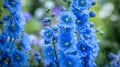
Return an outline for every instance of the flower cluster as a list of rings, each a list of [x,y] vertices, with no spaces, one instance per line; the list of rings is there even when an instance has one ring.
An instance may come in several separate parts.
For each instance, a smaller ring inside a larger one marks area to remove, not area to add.
[[[99,41],[96,40],[96,37],[95,32],[93,28],[93,23],[89,22],[88,18],[91,17],[95,17],[96,15],[94,11],[88,11],[91,6],[95,5],[95,1],[93,0],[74,0],[68,3],[70,3],[70,9],[68,11],[64,10],[62,10],[60,15],[58,19],[58,23],[57,27],[46,27],[44,31],[44,37],[45,47],[43,51],[43,53],[45,60],[49,62],[49,64],[47,64],[47,66],[52,65],[52,67],[85,67],[96,67],[96,62],[95,64],[94,60],[96,57],[99,50]]]
[[[25,67],[29,65],[27,63],[28,59],[27,50],[30,50],[30,43],[29,39],[28,34],[23,32],[24,25],[25,23],[24,19],[21,14],[22,14],[21,8],[21,4],[20,0],[4,0],[4,6],[3,4],[4,9],[8,9],[8,10],[10,14],[5,15],[2,19],[1,21],[4,23],[1,23],[2,27],[0,31],[1,32],[0,35],[0,67]]]
[[[112,59],[110,63],[110,65],[105,65],[105,67],[119,67],[120,65],[120,50],[119,50],[117,55],[112,53],[109,53],[108,56],[111,60]]]

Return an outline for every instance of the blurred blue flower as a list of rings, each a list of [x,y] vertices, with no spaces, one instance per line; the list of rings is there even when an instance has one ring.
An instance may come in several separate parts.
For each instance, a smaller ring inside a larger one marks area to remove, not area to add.
[[[19,38],[18,37],[22,31],[23,28],[25,23],[23,17],[19,15],[14,15],[14,16],[9,18],[9,20],[7,20],[4,26],[4,32],[11,37],[15,38]]]
[[[22,8],[20,0],[4,0],[4,7],[10,9],[8,10],[12,13],[10,14],[16,14],[20,12],[21,12],[21,6]]]
[[[0,34],[0,44],[2,44],[6,43],[7,38],[8,38],[7,34],[3,32],[3,33]]]
[[[55,57],[55,52],[51,46],[45,46],[44,50],[43,48],[43,53],[45,60],[50,61],[48,62],[52,62],[56,60]]]
[[[77,17],[76,21],[76,25],[78,28],[84,26],[86,26],[84,25],[88,23],[88,15],[86,14],[84,14],[82,15],[78,17]]]
[[[80,42],[78,42],[76,47],[77,47],[79,53],[84,57],[88,56],[89,54],[90,56],[90,52],[92,51],[92,49],[89,45],[88,46],[86,42],[85,44],[85,41],[80,40]]]
[[[88,26],[86,26],[84,27],[80,30],[80,39],[82,39],[86,41],[87,43],[93,41],[93,43],[96,37],[94,30]]]
[[[4,52],[3,51],[0,55],[0,66],[2,67],[6,67],[11,66],[11,59],[10,55]]]
[[[26,20],[30,20],[31,19],[31,15],[30,12],[26,12],[28,11],[22,13],[24,17]]]
[[[5,52],[9,54],[9,55],[13,53],[16,48],[15,44],[12,42],[7,42],[3,45],[5,46],[3,47]]]
[[[62,11],[59,17],[59,21],[58,19],[59,23],[59,25],[74,26],[75,20],[76,19],[74,15],[72,13],[68,12]]]
[[[96,15],[94,11],[90,11],[89,14],[90,17],[95,17]]]
[[[61,60],[59,64],[60,67],[79,67],[80,63],[79,65],[79,61],[78,57],[72,56],[73,55],[69,55],[67,56],[66,56],[62,59]]]
[[[16,67],[17,66],[21,67],[25,65],[26,65],[28,60],[27,61],[28,57],[27,54],[24,52],[19,50],[15,50],[11,56],[11,60],[13,65]]]
[[[35,44],[34,45],[38,44],[39,41],[38,40],[37,36],[33,35],[35,34],[30,34],[29,37],[31,44]]]
[[[73,32],[74,28],[70,27],[59,26],[59,32],[58,37],[57,48],[62,51],[65,51],[70,48],[73,44],[74,40],[73,36]],[[68,35],[69,35],[69,36],[68,37]]]
[[[25,50],[31,50],[31,43],[29,37],[27,33],[24,33],[21,38],[21,41],[20,46]]]
[[[111,66],[114,67],[119,67],[120,65],[120,50],[119,50],[117,55],[113,54],[114,53],[109,53],[108,56],[109,57],[113,60],[110,61]]]
[[[48,27],[45,27],[44,32],[44,38],[45,42],[47,42],[50,43],[48,42],[52,39],[53,35],[53,31],[52,28]]]
[[[51,18],[47,17],[44,17],[42,21],[41,22],[43,26],[50,26],[51,22]]]

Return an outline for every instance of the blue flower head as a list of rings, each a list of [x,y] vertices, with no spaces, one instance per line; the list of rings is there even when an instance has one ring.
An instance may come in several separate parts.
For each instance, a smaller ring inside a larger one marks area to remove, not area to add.
[[[90,11],[89,16],[91,17],[95,17],[96,15],[94,11]]]
[[[47,26],[44,30],[44,37],[45,41],[49,42],[53,37],[53,32],[52,28],[48,27]]]
[[[55,52],[51,46],[46,46],[43,51],[43,53],[45,60],[52,62],[55,60],[56,60],[55,57]]]
[[[72,3],[71,7],[74,9],[83,10],[85,10],[92,6],[92,3],[95,1],[91,0],[74,0]]]
[[[1,54],[0,55],[0,66],[2,67],[6,67],[11,66],[11,59],[10,55],[4,52]]]
[[[118,54],[110,53],[109,52],[108,57],[112,59],[110,62],[110,65],[113,67],[119,67],[120,61],[120,51],[119,49]]]
[[[93,43],[96,37],[95,33],[92,28],[91,28],[87,26],[81,29],[83,30],[80,30],[80,38],[86,41],[87,42],[91,42],[92,41]]]
[[[80,65],[78,61],[79,61],[78,56],[76,59],[76,57],[72,55],[67,55],[69,56],[66,56],[61,60],[59,64],[60,66],[61,67],[79,67],[79,65]]]
[[[9,54],[13,53],[16,48],[15,44],[12,42],[6,42],[4,45],[4,51]]]
[[[81,16],[77,17],[76,21],[76,25],[77,27],[81,27],[88,23],[88,15],[86,14],[82,14]]]
[[[74,36],[73,35],[74,29],[74,27],[70,27],[62,26],[58,26],[59,28],[59,32],[58,30],[59,34],[59,35],[63,35],[67,37],[67,36],[70,37]],[[71,35],[69,36],[67,35]]]
[[[8,37],[6,33],[1,33],[0,36],[0,44],[4,44],[7,40]]]
[[[85,57],[81,57],[82,62],[79,64],[83,64],[82,65],[81,67],[97,67],[96,64],[91,56],[87,56]]]
[[[15,67],[18,66],[22,67],[23,66],[27,64],[28,57],[26,53],[22,51],[18,50],[16,50],[12,53],[11,57],[12,63]]]
[[[22,35],[21,42],[20,46],[25,50],[31,50],[31,45],[29,37],[27,33],[25,33]]]
[[[12,13],[10,14],[15,14],[21,12],[21,6],[22,8],[20,0],[4,0],[4,7],[10,9],[8,10]]]
[[[84,42],[86,41],[79,40],[81,41],[77,43],[77,48],[79,53],[84,57],[88,55],[90,55],[90,53],[92,49],[87,43]]]
[[[23,27],[25,23],[24,22],[24,18],[23,20],[22,16],[18,15],[14,15],[13,17],[9,17],[11,18],[5,22],[7,23],[4,25],[4,32],[11,37],[15,38],[19,38],[18,37],[22,31]]]
[[[64,51],[70,48],[71,47],[72,47],[74,39],[73,36],[73,32],[74,28],[70,27],[59,26],[59,32],[58,37],[57,48],[63,51]],[[69,35],[69,36],[68,37],[68,35]]]
[[[17,38],[20,34],[21,32],[21,26],[20,25],[15,23],[7,22],[4,27],[6,33],[11,37]]]
[[[59,21],[58,19],[59,25],[72,26],[74,25],[76,17],[75,19],[75,16],[70,12],[66,12],[65,11],[61,12],[61,15],[59,17]]]
[[[91,4],[95,1],[91,0],[74,0],[71,5],[70,9],[76,17],[78,17],[82,14],[87,13],[88,9],[93,5]]]

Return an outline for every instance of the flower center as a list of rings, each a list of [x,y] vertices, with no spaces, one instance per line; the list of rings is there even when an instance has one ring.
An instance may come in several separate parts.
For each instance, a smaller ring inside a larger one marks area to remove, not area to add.
[[[72,62],[70,61],[68,61],[68,65],[72,65]]]
[[[10,58],[8,56],[4,62],[5,64],[9,64],[10,60]]]
[[[85,34],[85,37],[89,38],[90,36],[87,34]]]
[[[15,29],[15,25],[13,23],[11,25],[13,31]]]
[[[10,2],[11,5],[15,5],[15,2]]]
[[[83,6],[84,6],[85,2],[82,0],[81,2],[80,0],[80,5]]]
[[[65,21],[68,22],[69,20],[69,18],[65,18]]]
[[[81,21],[82,20],[77,20],[77,23],[80,23]]]
[[[80,49],[84,51],[86,49],[85,46],[81,45],[83,46],[80,46]]]
[[[51,36],[50,32],[49,32],[45,35],[50,36]]]
[[[69,44],[69,42],[65,42],[65,45],[68,46]]]
[[[53,53],[49,52],[48,55],[51,55]]]

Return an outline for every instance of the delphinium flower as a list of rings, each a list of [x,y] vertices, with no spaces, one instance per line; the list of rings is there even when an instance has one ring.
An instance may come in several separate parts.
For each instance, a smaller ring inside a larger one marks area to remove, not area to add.
[[[51,20],[49,17],[44,17],[42,21],[43,26],[50,26]]]
[[[64,51],[64,52],[70,48],[72,48],[75,43],[74,38],[74,29],[75,19],[76,19],[74,15],[70,12],[62,11],[60,17],[59,15],[58,23],[59,21],[58,26],[58,39],[57,46],[58,50],[63,51]]]
[[[58,19],[57,30],[57,31],[55,34],[53,27],[51,26],[45,28],[44,34],[44,38],[46,46],[43,51],[44,57],[46,62],[47,59],[48,63],[49,61],[48,66],[51,65],[53,65],[53,67],[56,63],[59,67],[96,67],[96,63],[94,61],[96,57],[99,50],[99,45],[97,44],[100,44],[99,40],[96,39],[96,35],[94,29],[93,30],[94,25],[91,21],[90,23],[88,19],[90,17],[95,17],[96,15],[93,10],[90,12],[88,11],[91,6],[95,5],[95,1],[93,0],[72,0],[74,1],[69,1],[70,7],[70,9],[66,10],[62,10]],[[50,64],[51,63],[53,64]]]
[[[4,7],[8,9],[9,9],[9,10],[11,13],[12,14],[20,13],[18,12],[21,11],[21,4],[20,0],[4,0]]]
[[[110,61],[110,65],[106,65],[105,67],[120,67],[120,51],[119,49],[118,54],[109,53],[108,56],[108,57],[113,60]]]
[[[22,13],[25,18],[25,20],[30,20],[31,19],[31,15],[30,12],[27,11]]]
[[[24,34],[23,28],[24,28],[25,21],[22,15],[21,7],[21,3],[20,0],[4,0],[4,5],[2,6],[6,9],[7,8],[10,14],[5,15],[2,19],[3,21],[2,26],[3,24],[2,29],[0,35],[0,67],[24,67],[28,66],[27,62],[28,60],[28,56],[27,51],[29,50],[30,46],[30,44],[28,36],[25,32]]]
[[[76,30],[75,28],[76,32],[77,38],[78,43],[76,44],[77,48],[77,51],[79,55],[80,56],[82,61],[81,63],[84,64],[81,66],[88,67],[93,67],[97,65],[95,63],[94,60],[97,55],[99,49],[97,40],[96,39],[95,31],[94,30],[92,25],[91,27],[91,24],[88,19],[90,17],[95,17],[95,15],[92,11],[92,14],[91,12],[89,13],[88,11],[91,6],[94,5],[95,1],[93,0],[74,0],[71,4],[70,10],[71,10],[76,17],[77,18],[76,21]]]
[[[41,57],[39,52],[37,51],[35,51],[34,54],[35,59],[39,62],[41,62]]]

